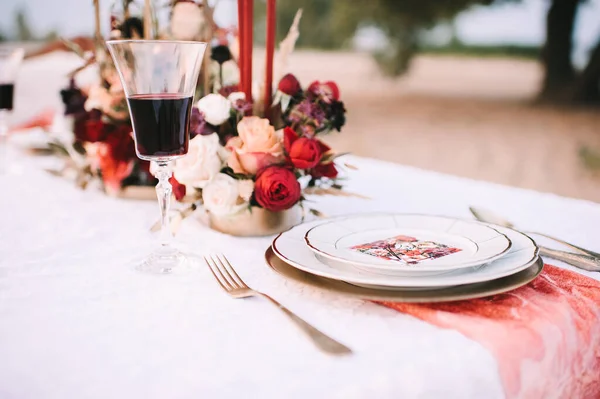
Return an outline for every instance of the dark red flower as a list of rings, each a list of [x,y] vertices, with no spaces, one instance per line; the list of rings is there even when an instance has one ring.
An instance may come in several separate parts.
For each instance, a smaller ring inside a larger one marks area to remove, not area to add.
[[[125,125],[107,125],[108,127],[107,137],[104,141],[110,147],[110,153],[115,160],[120,161],[129,161],[136,158],[135,145],[134,141],[131,135],[132,129],[130,125],[123,124]]]
[[[254,192],[254,196],[257,203],[265,209],[276,212],[288,209],[298,202],[301,197],[301,188],[294,173],[290,170],[282,166],[272,165],[261,170],[257,173]]]
[[[316,127],[320,127],[325,122],[326,114],[322,106],[318,103],[308,98],[293,106],[287,118],[288,122],[294,124],[311,124]]]
[[[105,124],[100,120],[88,120],[84,122],[85,136],[85,141],[91,142],[102,141],[105,137]]]
[[[311,176],[315,178],[327,177],[328,178],[337,178],[338,172],[333,162],[328,162],[330,163],[321,164],[314,167],[310,172]]]
[[[98,110],[94,110],[75,116],[74,132],[77,141],[92,142],[103,141],[107,135],[107,125],[101,120],[101,112]]]
[[[123,39],[139,38],[143,37],[144,28],[143,27],[143,22],[140,18],[136,17],[129,17],[120,25],[121,37]]]
[[[300,83],[296,77],[292,74],[286,74],[280,81],[278,85],[278,90],[288,95],[293,96],[298,93],[301,89]]]
[[[238,112],[244,115],[251,113],[253,107],[253,103],[249,102],[244,99],[238,99],[232,102],[232,107]]]
[[[338,87],[336,83],[332,81],[323,82],[315,81],[310,84],[308,88],[308,92],[322,99],[328,103],[332,101],[337,101],[340,97],[340,92]]]
[[[216,61],[220,64],[224,64],[223,63],[232,59],[232,55],[228,46],[224,45],[218,45],[214,47],[213,46],[211,53],[211,59],[215,60]]]
[[[339,101],[332,101],[328,108],[327,112],[327,117],[332,127],[336,129],[337,131],[341,131],[341,129],[344,125],[346,121],[345,115],[346,111],[345,107],[343,102]]]
[[[205,119],[204,113],[194,106],[192,108],[192,112],[190,118],[190,139],[198,135],[202,135],[207,133],[205,133],[207,125]],[[212,130],[211,132],[208,134],[212,134]]]
[[[227,98],[231,93],[240,91],[239,85],[228,85],[230,86],[226,86],[222,87],[219,91],[220,92],[218,93]]]
[[[301,169],[309,169],[315,167],[321,159],[322,154],[320,142],[316,139],[305,137],[298,137],[294,130],[288,127],[284,128],[284,148],[288,158],[294,167]]]
[[[174,176],[170,177],[169,182],[172,186],[172,191],[177,201],[180,201],[185,197],[186,193],[186,186],[178,182]]]
[[[134,142],[131,136],[131,126],[127,125],[122,125],[118,126],[112,125],[106,125],[108,131],[106,140],[98,142],[96,154],[97,159],[96,162],[100,170],[105,187],[110,192],[115,193],[119,191],[125,179],[129,177],[133,170],[134,162],[136,156]]]
[[[87,98],[83,93],[81,89],[76,85],[75,81],[72,77],[68,87],[60,91],[62,101],[65,106],[65,115],[73,115],[85,113],[84,105]]]

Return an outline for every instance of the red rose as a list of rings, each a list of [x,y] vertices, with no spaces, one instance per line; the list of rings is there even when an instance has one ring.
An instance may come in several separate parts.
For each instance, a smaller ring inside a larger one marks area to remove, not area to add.
[[[292,96],[298,93],[302,89],[298,80],[294,75],[290,74],[286,74],[280,81],[278,86],[278,90],[288,95]]]
[[[254,192],[255,198],[259,205],[268,210],[277,212],[285,210],[290,208],[297,203],[301,196],[301,187],[293,172],[281,166],[271,165],[259,171],[256,177]]]
[[[178,182],[174,176],[170,176],[169,182],[172,186],[172,191],[177,201],[180,201],[185,197],[186,193],[186,186]]]
[[[88,142],[92,142],[103,141],[106,137],[106,124],[101,119],[100,111],[94,110],[84,114],[75,118],[74,132],[77,140]]]
[[[301,169],[309,169],[315,166],[319,163],[322,154],[320,142],[315,139],[304,137],[299,137],[293,129],[287,126],[284,130],[284,148],[290,161],[294,167]]]
[[[302,137],[295,141],[292,145],[288,154],[293,165],[299,169],[310,169],[318,164],[322,155],[318,141],[310,138]]]
[[[102,174],[102,178],[106,187],[109,192],[117,192],[121,187],[123,180],[130,175],[133,169],[134,160],[136,159],[134,141],[131,135],[131,125],[122,125],[118,126],[112,125],[105,125],[106,140],[98,142],[95,156],[97,164]]]
[[[325,177],[329,178],[333,178],[337,177],[338,173],[334,163],[330,162],[331,163],[322,164],[318,165],[310,171],[311,176],[318,178]]]
[[[112,157],[118,161],[129,161],[136,158],[135,145],[132,135],[131,136],[132,129],[130,125],[126,124],[124,125],[106,125],[105,131],[107,132],[107,136],[104,142],[108,144],[110,148]]]
[[[87,139],[86,141],[93,142],[99,141],[104,139],[104,126],[105,126],[103,122],[99,120],[89,120],[85,122],[85,135]]]
[[[309,92],[321,98],[328,103],[339,100],[340,96],[340,92],[338,87],[336,83],[332,81],[323,82],[315,81],[307,88]]]

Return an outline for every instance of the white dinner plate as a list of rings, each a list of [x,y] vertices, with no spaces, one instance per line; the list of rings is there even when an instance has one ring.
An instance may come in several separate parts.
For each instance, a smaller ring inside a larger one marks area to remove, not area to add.
[[[366,300],[402,302],[409,303],[426,303],[445,302],[480,298],[503,293],[516,289],[530,282],[540,274],[544,265],[541,258],[537,257],[536,261],[530,266],[519,272],[501,278],[479,283],[453,286],[442,288],[438,287],[416,290],[386,290],[379,287],[374,289],[361,287],[336,280],[313,275],[302,271],[288,264],[274,254],[271,247],[266,252],[265,257],[267,265],[277,272],[286,277],[311,287],[324,290],[339,295]]]
[[[324,277],[343,281],[362,286],[378,286],[382,288],[399,287],[442,287],[488,281],[519,272],[534,263],[538,253],[537,247],[532,239],[525,235],[514,230],[497,226],[493,226],[496,230],[500,231],[511,239],[512,245],[508,253],[500,259],[483,266],[458,270],[442,274],[430,275],[398,276],[389,276],[367,272],[348,265],[344,267],[332,267],[319,261],[305,243],[304,239],[308,230],[322,223],[322,220],[299,225],[279,235],[272,243],[272,248],[276,255],[288,264],[308,273]]]
[[[404,275],[444,273],[462,268],[468,268],[490,262],[503,256],[511,246],[511,240],[500,232],[489,226],[476,222],[446,217],[425,215],[380,213],[381,214],[363,214],[338,218],[320,224],[308,230],[305,236],[306,244],[319,256],[321,261],[335,267],[349,265],[366,271],[388,275]]]

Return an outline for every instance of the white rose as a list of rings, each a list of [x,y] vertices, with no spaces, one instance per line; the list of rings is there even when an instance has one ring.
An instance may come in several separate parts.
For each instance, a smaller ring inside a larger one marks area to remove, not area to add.
[[[238,100],[245,100],[246,97],[244,92],[233,92],[228,96],[228,100],[233,104]]]
[[[203,203],[206,209],[213,214],[219,216],[229,215],[239,211],[248,206],[240,198],[238,181],[230,176],[219,172],[205,187],[202,192]]]
[[[173,8],[170,26],[173,37],[179,40],[193,40],[199,37],[202,31],[205,21],[203,13],[199,6],[190,2],[178,2]]]
[[[249,201],[252,196],[254,189],[254,182],[251,180],[239,180],[238,182],[239,186],[238,188],[240,197],[246,201]]]
[[[222,147],[219,142],[218,134],[214,133],[206,136],[198,135],[190,141],[188,152],[185,156],[176,160],[174,168],[174,176],[180,183],[197,188],[202,188],[215,176],[219,173],[223,165],[223,161],[220,155]]]
[[[214,126],[218,126],[225,122],[230,117],[231,105],[228,99],[221,95],[212,93],[200,99],[197,104],[197,108],[204,113],[205,119],[208,123]]]

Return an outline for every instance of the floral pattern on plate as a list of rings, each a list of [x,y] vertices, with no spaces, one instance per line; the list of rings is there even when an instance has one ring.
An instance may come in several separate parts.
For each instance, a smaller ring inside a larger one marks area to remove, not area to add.
[[[435,259],[461,251],[461,249],[430,241],[423,241],[411,236],[399,235],[390,238],[353,246],[349,248],[359,252],[379,258],[394,261],[410,264],[416,264],[424,260]]]

